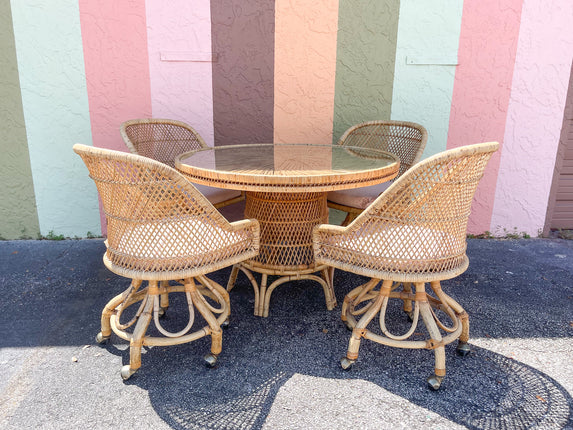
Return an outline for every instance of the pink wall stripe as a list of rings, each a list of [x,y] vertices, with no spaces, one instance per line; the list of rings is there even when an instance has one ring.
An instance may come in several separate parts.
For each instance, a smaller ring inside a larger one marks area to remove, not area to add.
[[[524,2],[511,96],[499,175],[496,190],[494,212],[490,228],[495,232],[502,226],[535,236],[543,229],[562,124],[573,53],[573,32],[571,28],[573,13],[573,2],[569,0],[557,0],[549,3],[545,0],[529,0]]]
[[[332,140],[338,17],[338,1],[328,0],[316,0],[312,2],[301,0],[276,0],[275,9],[275,75],[274,142],[298,142],[331,144]]]
[[[124,120],[142,117],[149,117],[151,113],[151,99],[149,79],[149,68],[147,50],[147,35],[144,0],[128,0],[119,2],[115,0],[104,0],[100,1],[80,0],[80,14],[89,104],[94,146],[127,151],[119,133],[119,126]]]
[[[163,0],[146,0],[148,35],[149,64],[151,87],[152,109],[153,117],[175,119],[188,123],[202,136],[209,145],[213,146],[213,105],[210,0],[171,0],[168,8]]]
[[[495,187],[498,174],[503,143],[520,24],[522,0],[509,0],[502,3],[498,0],[485,0],[478,2],[464,1],[458,57],[459,64],[456,70],[447,144],[447,149],[480,142],[497,141],[502,145],[498,151],[492,158],[478,187],[472,207],[472,213],[468,226],[468,232],[478,234],[489,229],[494,203]]]
[[[94,146],[118,150],[128,151],[119,133],[120,123],[129,119],[151,116],[151,99],[149,77],[149,67],[147,51],[147,35],[144,0],[127,0],[119,2],[115,0],[103,0],[99,1],[79,0],[80,16],[89,106]],[[105,220],[102,212],[102,231],[106,231]]]

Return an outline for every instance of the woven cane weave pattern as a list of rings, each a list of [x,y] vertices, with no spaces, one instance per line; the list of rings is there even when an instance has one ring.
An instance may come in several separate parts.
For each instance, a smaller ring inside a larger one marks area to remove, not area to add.
[[[174,168],[174,161],[176,156],[186,152],[207,147],[207,145],[198,133],[191,127],[187,124],[178,121],[161,119],[138,119],[125,122],[121,127],[120,131],[127,145],[132,153],[138,154],[159,161],[168,165]]]
[[[392,121],[371,121],[356,125],[347,130],[339,140],[338,144],[346,146],[351,146],[375,148],[392,153],[398,156],[400,160],[399,177],[413,165],[418,162],[424,150],[427,139],[427,133],[424,127],[415,123]]]
[[[245,211],[246,216],[257,219],[261,226],[261,240],[260,253],[254,260],[269,267],[285,270],[292,268],[302,268],[314,265],[314,256],[312,244],[312,229],[317,225],[328,221],[328,212],[323,193],[275,193],[253,192],[248,194]]]
[[[497,143],[488,143],[461,148],[436,155],[416,165],[399,179],[346,228],[327,226],[320,227],[314,232],[315,252],[318,262],[345,269],[351,268],[356,273],[383,279],[393,279],[392,274],[396,275],[396,280],[416,281],[416,275],[423,276],[434,273],[442,273],[449,272],[454,276],[467,267],[466,246],[466,228],[473,196],[486,165],[493,152],[497,149]]]
[[[140,156],[76,145],[74,149],[83,159],[90,172],[90,177],[96,182],[108,223],[107,257],[111,263],[130,272],[184,272],[188,276],[195,276],[210,272],[256,255],[258,244],[258,224],[254,221],[244,221],[239,229],[236,223],[231,224],[184,178],[178,172],[163,164]]]
[[[374,148],[389,152],[397,156],[401,162],[396,179],[398,178],[419,161],[425,148],[428,136],[426,129],[421,125],[409,122],[389,121],[371,121],[355,125],[347,130],[339,140],[338,145],[359,147]],[[347,225],[380,194],[386,190],[388,184],[377,184],[365,189],[353,189],[333,191],[327,195],[329,207],[346,212],[347,216],[341,225]]]

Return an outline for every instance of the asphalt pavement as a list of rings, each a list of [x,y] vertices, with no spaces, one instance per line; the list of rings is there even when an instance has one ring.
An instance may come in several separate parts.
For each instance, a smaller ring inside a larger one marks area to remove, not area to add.
[[[274,290],[268,319],[253,316],[254,293],[247,279],[241,275],[231,293],[231,325],[223,333],[223,351],[215,368],[205,368],[202,357],[209,349],[208,338],[178,346],[146,348],[142,358],[143,367],[128,381],[121,380],[119,369],[130,360],[128,344],[114,335],[106,346],[96,344],[101,311],[108,300],[126,288],[129,281],[109,272],[101,262],[105,247],[102,239],[53,241],[0,241],[0,429],[150,428],[159,429],[453,429],[517,429],[522,428],[573,429],[573,241],[558,239],[468,240],[469,269],[463,275],[443,283],[444,290],[462,304],[469,314],[471,354],[464,358],[455,355],[455,344],[447,346],[447,375],[439,391],[431,391],[424,381],[434,368],[432,351],[396,349],[363,340],[358,361],[350,371],[342,371],[339,361],[346,351],[349,334],[339,317],[340,305],[346,293],[365,280],[336,270],[335,287],[339,307],[327,312],[321,287],[310,281],[289,282]],[[177,300],[165,317],[166,325],[184,325],[184,312],[177,312]],[[396,306],[394,319],[396,332],[407,327],[407,320]],[[213,273],[213,279],[225,286],[229,268]]]

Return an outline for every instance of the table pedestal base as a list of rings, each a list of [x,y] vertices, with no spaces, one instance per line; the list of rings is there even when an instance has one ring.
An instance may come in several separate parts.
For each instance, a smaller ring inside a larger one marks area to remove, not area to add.
[[[312,239],[312,231],[314,226],[328,222],[328,210],[325,192],[246,192],[245,217],[257,219],[260,224],[260,251],[258,257],[234,266],[226,290],[232,289],[240,269],[248,277],[255,291],[255,315],[268,317],[270,296],[275,288],[282,284],[293,280],[308,279],[320,283],[324,291],[327,309],[331,310],[337,305],[332,283],[333,270],[324,265],[315,266]],[[251,272],[262,273],[262,278],[259,285]],[[269,275],[280,277],[267,286]]]
[[[282,284],[291,281],[307,279],[318,282],[323,288],[327,310],[333,310],[336,306],[336,298],[334,293],[332,280],[334,269],[327,266],[318,266],[311,269],[297,271],[293,272],[285,271],[275,280],[271,284],[267,286],[269,276],[277,275],[275,271],[267,271],[260,267],[254,267],[247,263],[240,263],[233,266],[226,290],[229,291],[233,288],[238,275],[239,270],[243,272],[252,284],[255,296],[254,315],[268,318],[271,295],[275,288]],[[259,285],[252,272],[257,272],[262,274],[261,281]],[[316,274],[320,272],[320,277]]]

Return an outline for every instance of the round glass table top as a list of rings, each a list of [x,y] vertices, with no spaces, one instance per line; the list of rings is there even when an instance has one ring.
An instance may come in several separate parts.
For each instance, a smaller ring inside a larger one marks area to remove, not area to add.
[[[175,159],[175,166],[193,182],[224,188],[240,189],[250,191],[280,191],[287,192],[310,191],[328,191],[373,185],[393,179],[398,172],[399,161],[396,156],[388,152],[370,148],[335,145],[301,144],[255,144],[211,147],[181,154]]]

